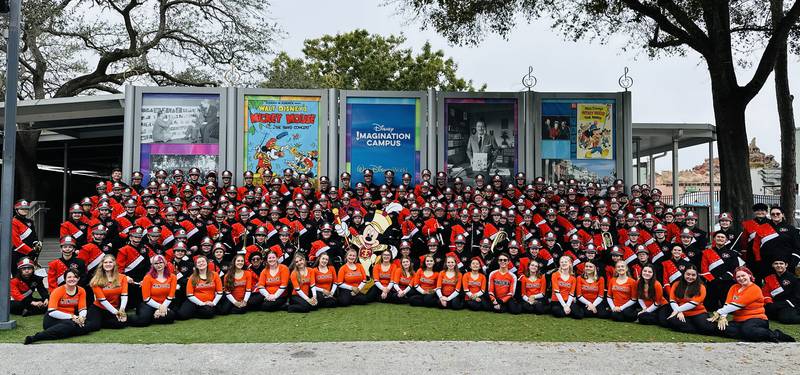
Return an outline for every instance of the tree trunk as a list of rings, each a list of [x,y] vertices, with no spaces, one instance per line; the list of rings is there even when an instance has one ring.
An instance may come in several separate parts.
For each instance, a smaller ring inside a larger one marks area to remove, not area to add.
[[[37,179],[38,172],[37,161],[37,147],[41,130],[27,130],[21,125],[17,135],[16,153],[15,194],[17,198],[24,198],[30,200],[36,200],[40,199],[38,192],[38,184],[42,182]]]
[[[730,77],[726,77],[718,72],[714,72],[710,67],[712,82],[712,92],[717,134],[720,171],[720,210],[732,213],[737,224],[752,215],[753,196],[751,178],[749,171],[749,150],[746,130],[745,113],[747,103],[738,94],[738,87],[732,87]]]
[[[788,73],[788,59],[787,46],[785,42],[779,46],[774,70],[776,97],[781,135],[781,169],[782,173],[781,184],[781,205],[787,218],[793,223],[797,192],[795,134],[795,128],[793,108],[793,97],[790,92]],[[777,24],[783,16],[783,0],[771,0],[771,7],[773,24]]]

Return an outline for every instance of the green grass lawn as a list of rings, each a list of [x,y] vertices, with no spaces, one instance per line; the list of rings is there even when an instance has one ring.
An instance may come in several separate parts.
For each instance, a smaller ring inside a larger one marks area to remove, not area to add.
[[[411,307],[403,305],[374,304],[365,306],[321,310],[306,314],[252,312],[244,315],[217,317],[212,320],[197,320],[178,322],[171,325],[142,328],[129,328],[117,331],[105,330],[64,341],[87,343],[246,343],[350,341],[450,340],[473,341],[485,340],[500,341],[603,342],[723,342],[728,340],[715,337],[681,334],[663,328],[593,319],[577,321],[569,318],[557,319],[547,316],[497,314],[485,312],[455,311]],[[0,342],[21,343],[26,335],[30,335],[41,329],[42,316],[26,317],[13,316],[19,326],[13,331],[0,331]],[[778,328],[795,337],[800,339],[800,327],[771,324],[772,328]]]

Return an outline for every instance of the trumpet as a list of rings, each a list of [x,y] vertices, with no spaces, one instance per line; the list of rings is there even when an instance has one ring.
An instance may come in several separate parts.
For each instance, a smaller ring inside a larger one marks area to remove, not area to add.
[[[506,239],[507,239],[508,236],[506,232],[501,230],[502,231],[498,231],[490,247],[491,252],[494,253],[496,246],[501,242]]]

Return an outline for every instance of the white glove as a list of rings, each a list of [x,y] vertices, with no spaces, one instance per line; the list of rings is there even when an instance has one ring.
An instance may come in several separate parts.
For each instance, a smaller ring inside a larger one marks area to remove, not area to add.
[[[335,229],[338,235],[345,238],[348,232],[348,227],[346,223],[342,222],[343,223],[337,224],[335,225]]]
[[[404,207],[400,204],[396,202],[393,202],[386,206],[384,212],[388,214],[400,212],[403,208]]]

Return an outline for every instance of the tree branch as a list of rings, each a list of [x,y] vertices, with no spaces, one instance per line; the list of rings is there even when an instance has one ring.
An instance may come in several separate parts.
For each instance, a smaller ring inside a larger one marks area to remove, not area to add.
[[[676,25],[668,18],[661,13],[659,8],[649,4],[645,4],[638,0],[620,0],[634,11],[639,13],[653,20],[665,31],[677,39],[682,41],[693,49],[705,56],[709,51],[709,46],[705,41],[696,39],[685,30]]]
[[[796,0],[794,4],[779,23],[768,43],[762,55],[752,79],[743,88],[743,93],[747,101],[752,99],[760,90],[773,70],[779,49],[784,43],[788,37],[790,31],[800,18],[800,0]]]

